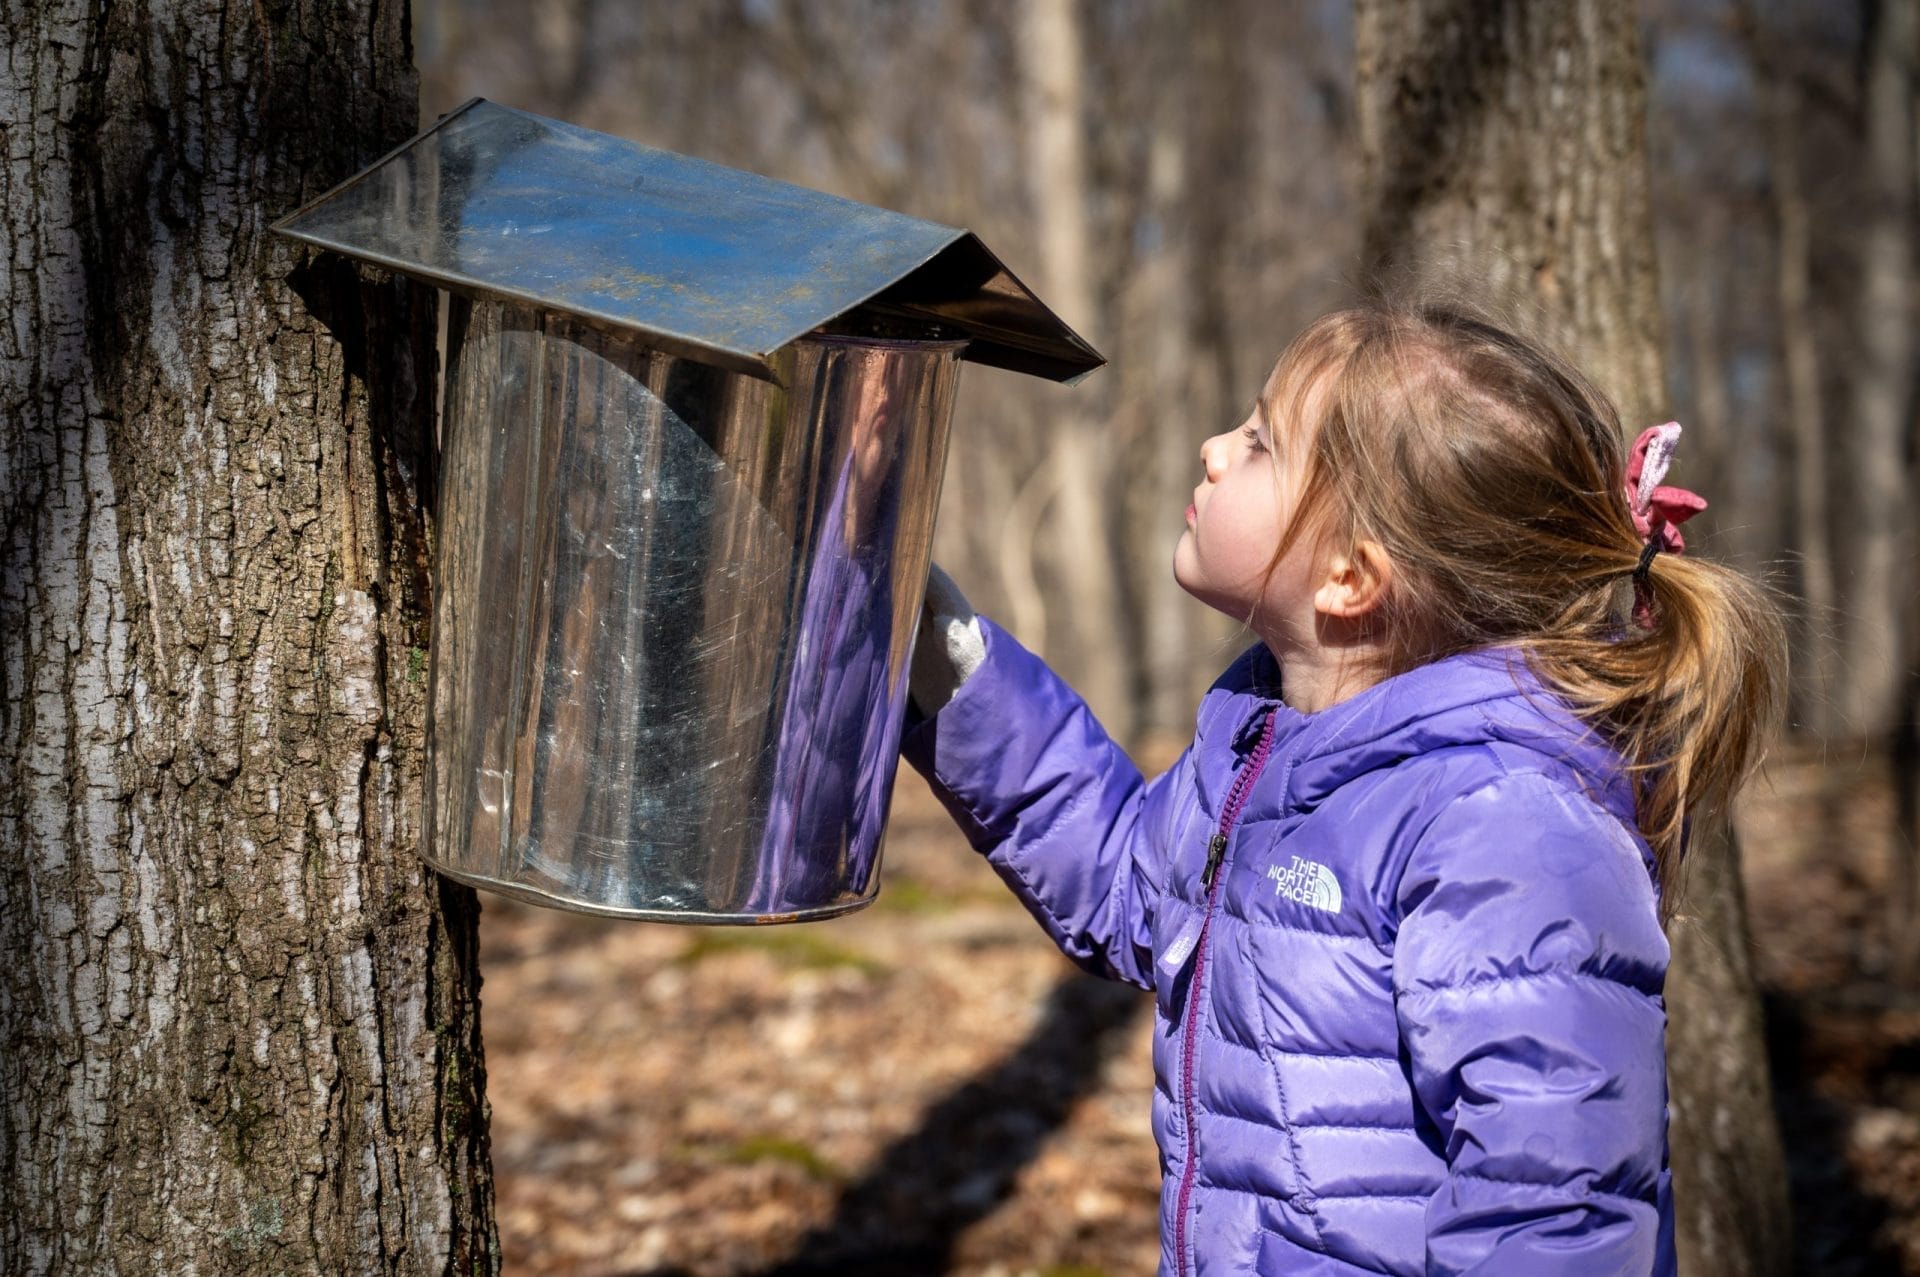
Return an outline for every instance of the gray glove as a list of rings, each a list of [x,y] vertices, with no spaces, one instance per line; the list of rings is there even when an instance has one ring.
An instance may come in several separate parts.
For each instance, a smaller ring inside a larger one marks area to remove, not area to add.
[[[936,564],[930,565],[926,593],[910,669],[909,692],[915,707],[923,717],[932,717],[947,705],[962,685],[986,658],[985,638],[973,608],[951,578]]]

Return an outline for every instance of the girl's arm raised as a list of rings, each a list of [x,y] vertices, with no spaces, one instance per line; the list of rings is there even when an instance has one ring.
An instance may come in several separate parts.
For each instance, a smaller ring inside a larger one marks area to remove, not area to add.
[[[985,656],[934,716],[908,724],[901,753],[926,779],[974,846],[992,863],[1067,956],[1087,970],[1152,989],[1151,916],[1162,887],[1167,815],[1187,758],[1151,784],[1101,727],[1081,698],[1042,662],[991,621],[980,621]]]
[[[1655,1271],[1665,1173],[1664,975],[1668,953],[1640,844],[1618,821],[1564,784],[1537,774],[1507,774],[1450,802],[1417,841],[1397,893],[1400,918],[1393,963],[1396,1012],[1420,1105],[1436,1126],[1449,1173],[1427,1207],[1428,1273],[1645,1274]]]

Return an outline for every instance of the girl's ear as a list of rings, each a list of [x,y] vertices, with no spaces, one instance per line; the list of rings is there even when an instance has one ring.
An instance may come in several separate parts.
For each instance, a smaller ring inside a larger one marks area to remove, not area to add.
[[[1393,572],[1392,561],[1378,542],[1371,540],[1359,540],[1348,554],[1334,554],[1328,562],[1326,574],[1313,599],[1316,612],[1327,616],[1351,619],[1364,617],[1380,608],[1384,603],[1392,582]]]

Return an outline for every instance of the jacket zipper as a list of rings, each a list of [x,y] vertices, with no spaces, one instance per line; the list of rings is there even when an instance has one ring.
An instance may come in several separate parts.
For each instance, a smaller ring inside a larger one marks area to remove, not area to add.
[[[1202,882],[1207,894],[1201,929],[1196,944],[1194,971],[1188,996],[1188,1009],[1182,1047],[1182,1104],[1188,1144],[1186,1162],[1176,1200],[1175,1243],[1178,1274],[1187,1274],[1187,1216],[1197,1168],[1197,1139],[1195,1125],[1193,1068],[1199,1022],[1203,1007],[1202,996],[1210,927],[1218,892],[1219,876],[1231,833],[1271,752],[1276,717],[1269,709],[1256,745],[1230,790],[1216,832],[1211,836]]]

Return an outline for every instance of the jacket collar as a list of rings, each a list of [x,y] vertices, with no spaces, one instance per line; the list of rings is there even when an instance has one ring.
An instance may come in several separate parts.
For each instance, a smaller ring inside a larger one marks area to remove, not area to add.
[[[1278,665],[1263,644],[1255,644],[1229,667],[1203,699],[1196,736],[1196,776],[1206,808],[1217,816],[1240,761],[1252,746],[1262,712],[1275,715],[1274,745],[1265,770],[1254,790],[1245,815],[1257,817],[1313,807],[1353,778],[1437,749],[1501,742],[1526,747],[1569,768],[1594,798],[1631,827],[1634,807],[1631,786],[1620,758],[1597,731],[1578,720],[1562,700],[1543,686],[1517,650],[1496,647],[1447,657],[1385,680],[1323,711],[1306,715],[1280,702]]]

